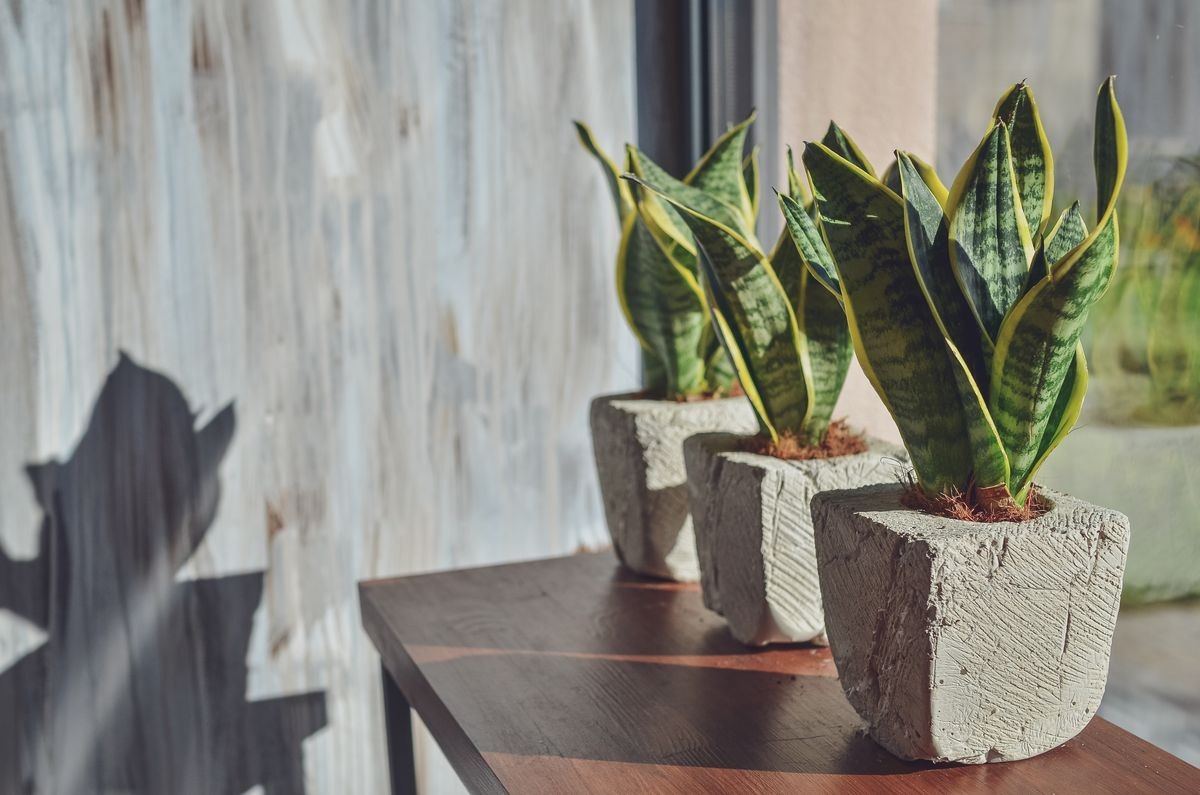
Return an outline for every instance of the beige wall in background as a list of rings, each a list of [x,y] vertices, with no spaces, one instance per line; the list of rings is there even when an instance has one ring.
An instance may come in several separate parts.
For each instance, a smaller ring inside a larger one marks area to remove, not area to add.
[[[872,0],[840,0],[836,3],[780,2],[778,9],[778,111],[780,141],[800,153],[805,140],[819,140],[832,118],[853,136],[880,172],[891,162],[893,149],[902,148],[929,159],[935,150],[938,3],[934,0],[911,0],[895,11]],[[859,366],[853,364],[836,413],[876,435],[895,440],[900,439],[894,424]]]

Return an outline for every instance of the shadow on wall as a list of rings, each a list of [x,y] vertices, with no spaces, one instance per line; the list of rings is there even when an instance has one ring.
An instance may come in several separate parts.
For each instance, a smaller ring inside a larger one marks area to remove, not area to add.
[[[236,430],[232,404],[199,430],[182,391],[167,378],[140,366],[123,354],[100,392],[84,435],[69,460],[28,466],[27,471],[43,514],[37,559],[15,562],[0,549],[0,608],[6,608],[46,630],[46,642],[0,675],[0,792],[236,793],[261,784],[268,793],[303,792],[302,740],[326,724],[323,692],[251,702],[246,701],[247,653],[253,618],[264,585],[261,572],[176,583],[175,576],[209,530],[219,502],[218,467]]]

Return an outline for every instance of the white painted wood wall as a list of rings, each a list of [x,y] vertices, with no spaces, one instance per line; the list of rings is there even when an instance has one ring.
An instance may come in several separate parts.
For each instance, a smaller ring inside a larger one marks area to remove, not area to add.
[[[577,145],[568,120],[589,119],[605,146],[634,136],[632,3],[628,0],[276,0],[4,0],[0,7],[0,541],[12,557],[32,557],[39,515],[21,466],[70,454],[119,349],[175,381],[204,419],[230,400],[237,406],[238,429],[221,471],[224,491],[216,522],[185,573],[205,577],[266,569],[267,579],[249,653],[251,699],[310,690],[325,691],[329,725],[304,744],[309,793],[369,793],[385,789],[376,659],[359,625],[354,584],[364,578],[562,553],[605,539],[584,418],[590,395],[637,383],[637,354],[611,294],[617,230],[598,172]],[[36,630],[0,613],[0,670],[40,641]],[[452,779],[430,771],[431,792]]]

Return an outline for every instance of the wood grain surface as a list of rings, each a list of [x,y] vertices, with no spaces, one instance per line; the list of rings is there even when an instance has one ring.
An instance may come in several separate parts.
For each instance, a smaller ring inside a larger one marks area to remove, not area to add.
[[[221,501],[203,542],[177,576],[182,582],[258,573],[262,598],[238,606],[249,642],[212,675],[224,681],[247,667],[244,698],[252,702],[311,692],[323,694],[326,725],[304,741],[303,780],[308,793],[376,793],[386,788],[377,660],[360,627],[354,584],[370,577],[568,552],[606,539],[585,420],[589,398],[639,383],[638,353],[611,292],[619,232],[599,170],[579,145],[569,120],[585,118],[610,150],[634,135],[632,0],[16,0],[0,2],[0,449],[0,550],[17,562],[35,558],[43,514],[23,467],[72,457],[119,350],[175,383],[204,427],[228,403],[236,408],[237,429],[220,467]],[[0,673],[47,643],[45,631],[0,608]],[[79,713],[76,737],[93,746],[106,726]],[[101,479],[81,480],[79,505],[101,500]],[[134,770],[166,763],[135,756],[113,762]],[[159,606],[149,597],[129,611],[128,625]],[[197,657],[218,638],[188,636]],[[112,480],[145,491],[128,472]],[[229,733],[223,723],[200,715],[213,731]],[[201,753],[196,764],[224,764]]]
[[[1098,717],[1075,740],[1032,760],[1002,764],[936,767],[894,759],[868,738],[842,693],[827,650],[801,645],[752,652],[734,642],[720,619],[702,608],[697,587],[649,581],[624,573],[609,554],[596,554],[371,582],[360,585],[363,621],[385,664],[471,790],[482,792],[545,793],[582,792],[847,792],[1060,793],[1083,792],[1200,792],[1200,771]]]

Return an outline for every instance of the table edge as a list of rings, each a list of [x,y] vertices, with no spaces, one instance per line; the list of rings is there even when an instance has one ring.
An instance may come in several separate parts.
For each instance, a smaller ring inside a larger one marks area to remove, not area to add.
[[[361,623],[378,654],[382,665],[406,699],[413,710],[418,714],[458,776],[471,792],[486,793],[509,793],[497,774],[439,697],[420,669],[411,658],[399,637],[370,597],[368,583],[359,583],[359,600]],[[393,638],[388,639],[389,629]]]

